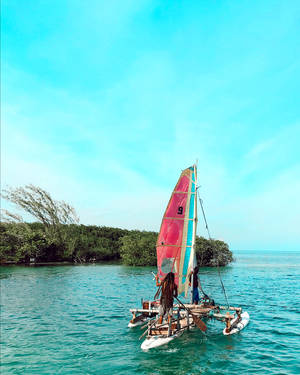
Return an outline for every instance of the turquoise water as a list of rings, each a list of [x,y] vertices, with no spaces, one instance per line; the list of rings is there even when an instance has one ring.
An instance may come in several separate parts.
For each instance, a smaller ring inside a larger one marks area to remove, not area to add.
[[[196,329],[186,333],[166,346],[147,352],[141,352],[139,337],[142,332],[139,328],[131,330],[126,327],[131,315],[128,308],[140,305],[140,298],[152,298],[156,289],[150,272],[155,268],[134,268],[117,265],[22,267],[17,266],[1,267],[1,374],[184,374],[300,374],[300,253],[237,252],[235,264],[222,270],[222,276],[228,295],[230,304],[241,306],[250,313],[251,322],[240,334],[226,337],[222,335],[223,323],[211,322],[206,336]],[[201,269],[201,279],[205,290],[213,295],[218,304],[224,303],[216,269]]]

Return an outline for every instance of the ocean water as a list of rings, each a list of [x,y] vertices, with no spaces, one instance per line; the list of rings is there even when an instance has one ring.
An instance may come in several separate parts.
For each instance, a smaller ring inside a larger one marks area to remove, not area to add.
[[[235,252],[236,262],[220,270],[231,305],[240,306],[250,314],[250,324],[238,335],[226,336],[222,334],[223,324],[219,322],[208,322],[208,334],[204,335],[197,329],[187,332],[166,346],[145,352],[141,351],[139,337],[142,332],[140,328],[132,329],[126,328],[131,316],[129,308],[139,306],[141,298],[152,299],[156,289],[151,273],[155,268],[136,268],[117,265],[55,266],[33,267],[11,266],[1,267],[1,374],[171,374],[300,374],[300,253]],[[200,273],[204,290],[220,304],[225,303],[216,269],[204,268]]]

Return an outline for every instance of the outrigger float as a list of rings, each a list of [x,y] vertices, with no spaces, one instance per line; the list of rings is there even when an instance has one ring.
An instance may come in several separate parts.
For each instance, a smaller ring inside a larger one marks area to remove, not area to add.
[[[159,302],[155,301],[151,303],[155,307],[145,308],[141,308],[129,309],[132,314],[132,319],[127,326],[131,328],[141,326],[146,329],[140,338],[147,336],[140,347],[144,350],[146,350],[166,344],[181,335],[183,332],[196,327],[200,328],[203,333],[207,331],[205,322],[212,319],[224,322],[226,327],[222,330],[224,335],[230,335],[240,332],[248,323],[250,318],[248,312],[243,312],[241,307],[231,307],[215,305],[211,305],[204,303],[198,305],[192,304],[184,304],[184,308],[181,304],[175,304],[173,308],[173,316],[170,322],[164,322],[159,325],[157,317],[158,311],[158,306],[156,306]]]
[[[196,265],[195,248],[195,243],[197,220],[197,177],[196,164],[191,167],[183,170],[172,194],[163,218],[157,242],[157,266],[159,279],[163,280],[168,272],[174,272],[179,295],[188,296],[189,285],[193,284],[190,279],[193,275],[193,270]],[[229,305],[225,289],[219,272],[218,272],[225,297],[227,302],[227,306],[218,305],[204,293],[200,283],[200,290],[204,294],[199,304],[183,304],[177,297],[173,309],[173,314],[171,320],[160,323],[158,317],[160,300],[148,301],[142,301],[142,307],[129,309],[133,316],[127,327],[133,328],[139,326],[146,331],[139,338],[146,337],[140,347],[145,351],[168,343],[190,329],[197,327],[203,332],[207,331],[206,322],[211,319],[219,320],[225,323],[223,335],[230,335],[240,332],[248,323],[250,318],[248,312],[243,312],[241,307],[233,307]],[[199,199],[207,230],[208,228],[204,213],[201,199]]]

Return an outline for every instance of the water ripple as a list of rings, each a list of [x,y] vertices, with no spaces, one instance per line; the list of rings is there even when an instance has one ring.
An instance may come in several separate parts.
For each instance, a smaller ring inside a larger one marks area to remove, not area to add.
[[[240,305],[249,312],[251,319],[249,326],[238,335],[226,337],[222,335],[223,323],[209,321],[207,336],[196,330],[185,333],[167,346],[145,353],[140,350],[141,329],[129,330],[127,324],[130,317],[129,308],[140,305],[140,298],[152,298],[156,290],[151,274],[152,268],[134,268],[117,265],[70,266],[52,267],[1,267],[1,374],[110,374],[151,374],[155,375],[174,374],[265,374],[300,374],[299,354],[300,350],[300,298],[299,284],[300,254],[237,253],[237,263],[221,271],[231,305]],[[205,290],[213,295],[218,303],[225,304],[216,269],[201,269],[201,279]]]

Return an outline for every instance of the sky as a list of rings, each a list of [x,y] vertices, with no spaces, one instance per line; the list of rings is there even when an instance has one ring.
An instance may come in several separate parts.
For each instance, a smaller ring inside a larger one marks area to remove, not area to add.
[[[299,93],[300,81],[300,2],[296,0],[277,1],[273,0],[90,0],[86,2],[75,0],[2,0],[2,41],[1,188],[35,184],[50,192],[55,200],[64,200],[74,206],[83,224],[158,231],[170,195],[182,170],[198,161],[198,183],[212,237],[226,241],[232,250],[274,250],[291,251],[300,250],[300,97]],[[202,218],[199,216],[198,235],[207,236]],[[2,208],[11,208],[5,201]]]

